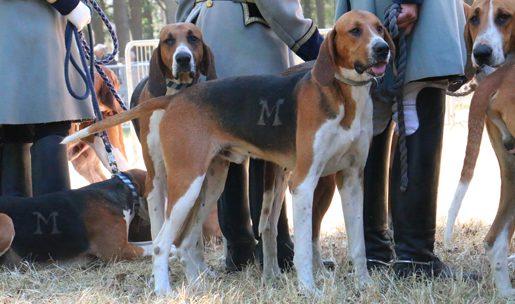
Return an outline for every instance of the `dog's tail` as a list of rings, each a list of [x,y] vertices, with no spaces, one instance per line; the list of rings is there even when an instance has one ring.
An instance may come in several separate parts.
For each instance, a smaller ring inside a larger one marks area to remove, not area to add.
[[[168,96],[164,96],[149,100],[128,111],[123,112],[106,118],[71,135],[70,135],[63,139],[62,144],[72,143],[86,137],[100,132],[119,124],[135,119],[159,109],[165,109],[170,103],[171,98]]]
[[[454,224],[459,212],[462,202],[467,191],[472,178],[479,153],[485,121],[486,114],[490,100],[495,91],[496,84],[501,81],[502,73],[496,73],[483,81],[474,94],[470,106],[468,124],[468,135],[465,156],[460,179],[452,202],[448,212],[447,222],[444,235],[444,245],[449,246],[451,242],[453,232]]]

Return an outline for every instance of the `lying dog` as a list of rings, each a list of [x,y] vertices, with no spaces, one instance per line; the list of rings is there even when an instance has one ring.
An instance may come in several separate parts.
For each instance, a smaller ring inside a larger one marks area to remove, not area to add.
[[[209,48],[203,41],[200,29],[192,23],[178,23],[166,25],[162,29],[159,36],[159,45],[153,52],[150,63],[149,77],[142,80],[135,89],[131,98],[131,108],[144,103],[152,98],[167,95],[173,95],[185,88],[189,87],[198,82],[201,74],[206,76],[207,80],[215,79],[216,75],[213,56]],[[154,165],[155,160],[151,157],[151,149],[155,149],[150,142],[158,139],[149,138],[150,126],[150,115],[144,115],[132,121],[142,146],[142,151],[144,160],[148,173],[145,196],[148,202],[151,221],[153,240],[157,235],[164,220],[164,209],[161,205],[165,198],[163,195],[167,185],[163,183],[166,178],[160,164]],[[211,216],[211,220],[204,225],[205,236],[221,236],[215,211]]]
[[[363,201],[362,178],[372,133],[372,103],[369,92],[372,79],[383,74],[394,47],[390,36],[377,17],[368,12],[352,11],[340,17],[326,39],[311,73],[293,73],[287,76],[269,75],[230,78],[200,83],[173,96],[157,98],[146,102],[132,110],[109,118],[66,138],[63,142],[71,142],[123,122],[146,115],[150,116],[149,149],[156,171],[163,173],[152,175],[154,184],[162,185],[161,190],[167,189],[167,203],[161,198],[160,206],[165,208],[166,215],[164,223],[153,245],[153,270],[156,294],[170,293],[168,270],[168,256],[172,242],[178,247],[189,283],[194,281],[209,268],[204,261],[199,239],[201,225],[223,190],[229,162],[240,163],[249,156],[267,160],[293,173],[289,185],[293,194],[295,251],[294,261],[300,286],[310,292],[317,292],[313,276],[312,215],[313,193],[320,177],[337,173],[336,181],[340,191],[349,241],[348,250],[357,277],[363,285],[370,280],[366,265],[363,225]]]
[[[80,189],[53,193],[31,198],[7,197],[0,197],[0,230],[2,234],[0,241],[0,252],[4,255],[0,258],[1,264],[16,264],[22,260],[40,261],[77,259],[91,257],[95,257],[104,261],[123,260],[132,260],[149,254],[149,246],[140,247],[128,242],[128,231],[130,222],[135,214],[135,208],[139,203],[129,188],[117,176],[109,180],[84,187]],[[144,182],[146,175],[144,171],[135,169],[126,172],[125,176],[131,179],[138,193],[144,193]],[[149,229],[147,229],[147,241],[150,237]]]
[[[99,137],[92,136],[81,141],[68,146],[67,152],[68,154],[68,159],[72,164],[76,171],[90,183],[95,183],[108,179],[103,170],[102,165],[109,169],[107,157],[102,141]],[[123,110],[110,91],[107,85],[97,72],[94,81],[95,87],[95,91],[103,117],[111,116],[122,112]],[[107,133],[113,148],[113,152],[116,158],[119,169],[123,171],[128,170],[128,165],[123,136],[123,130],[121,125],[107,129]],[[108,77],[116,90],[119,90],[120,84],[116,74],[110,69],[103,67],[104,72]],[[88,122],[74,123],[70,131],[70,135],[92,124],[89,120]]]

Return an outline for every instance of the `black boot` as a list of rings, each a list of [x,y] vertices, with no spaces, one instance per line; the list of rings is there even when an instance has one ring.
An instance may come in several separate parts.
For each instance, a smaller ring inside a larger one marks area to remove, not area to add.
[[[221,230],[226,240],[226,267],[227,271],[235,271],[240,270],[248,264],[253,262],[255,246],[256,242],[252,232],[250,220],[250,214],[247,197],[247,192],[246,181],[247,177],[244,166],[231,163],[229,169],[224,191],[223,192],[218,202],[218,217]]]
[[[443,90],[434,88],[424,88],[417,97],[417,110],[420,124],[418,130],[413,134],[405,138],[408,152],[408,174],[409,182],[407,190],[403,193],[400,189],[400,178],[401,174],[398,149],[396,150],[392,173],[390,193],[395,244],[395,250],[397,259],[394,265],[394,271],[398,276],[405,277],[413,274],[433,276],[451,276],[450,268],[438,259],[434,253],[438,183],[443,134],[445,106],[445,96]]]
[[[65,137],[57,135],[49,135],[35,141],[31,149],[32,165],[32,175],[33,195],[38,196],[43,194],[66,190],[70,190],[70,180],[68,168],[67,150],[66,145],[60,145],[61,141]]]
[[[32,196],[31,170],[30,157],[30,143],[4,143],[2,149],[1,176],[1,183],[2,195],[10,196],[27,197]]]
[[[388,227],[388,203],[387,194],[389,163],[392,129],[391,123],[382,133],[373,137],[365,169],[364,178],[364,220],[365,242],[367,261],[367,266],[369,270],[375,268],[384,268],[389,266],[394,257],[393,245],[390,231]]]
[[[249,200],[252,219],[252,227],[254,236],[258,241],[258,245],[256,246],[255,255],[261,265],[263,261],[262,242],[259,233],[259,223],[262,205],[264,186],[264,160],[250,160],[249,171]],[[291,267],[293,264],[293,242],[289,233],[288,219],[286,212],[286,206],[283,202],[281,213],[278,221],[277,250],[277,255],[279,267],[284,271]]]

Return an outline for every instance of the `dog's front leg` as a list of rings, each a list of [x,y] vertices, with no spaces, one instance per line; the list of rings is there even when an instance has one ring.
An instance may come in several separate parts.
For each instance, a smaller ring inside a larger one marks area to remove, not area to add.
[[[170,294],[171,290],[168,273],[168,259],[172,242],[172,223],[169,216],[167,217],[162,227],[153,244],[153,270],[154,282],[155,286],[154,290],[157,295],[162,296]]]
[[[312,294],[319,295],[320,291],[316,288],[313,275],[313,258],[312,235],[312,210],[314,190],[318,180],[318,176],[306,176],[301,183],[297,183],[298,177],[295,173],[292,181],[293,211],[294,233],[294,243],[295,249],[294,258],[294,262],[300,287],[301,288]]]
[[[345,224],[348,241],[347,248],[348,255],[354,267],[355,273],[361,287],[369,284],[371,280],[366,265],[366,255],[364,238],[363,215],[363,169],[352,167],[337,173],[337,184],[341,198],[342,208],[344,215]]]

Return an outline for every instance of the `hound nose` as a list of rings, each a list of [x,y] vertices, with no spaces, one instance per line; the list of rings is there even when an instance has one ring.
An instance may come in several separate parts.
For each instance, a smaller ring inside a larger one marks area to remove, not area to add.
[[[387,59],[389,52],[389,47],[387,43],[383,42],[377,42],[373,47],[373,51],[376,58],[376,59],[380,60],[384,60]]]
[[[490,60],[493,51],[491,47],[485,44],[481,44],[474,48],[473,53],[475,59],[477,63],[477,64],[481,65],[486,63]]]
[[[181,52],[175,55],[175,59],[178,65],[182,67],[189,66],[191,58],[191,54],[185,52]]]

